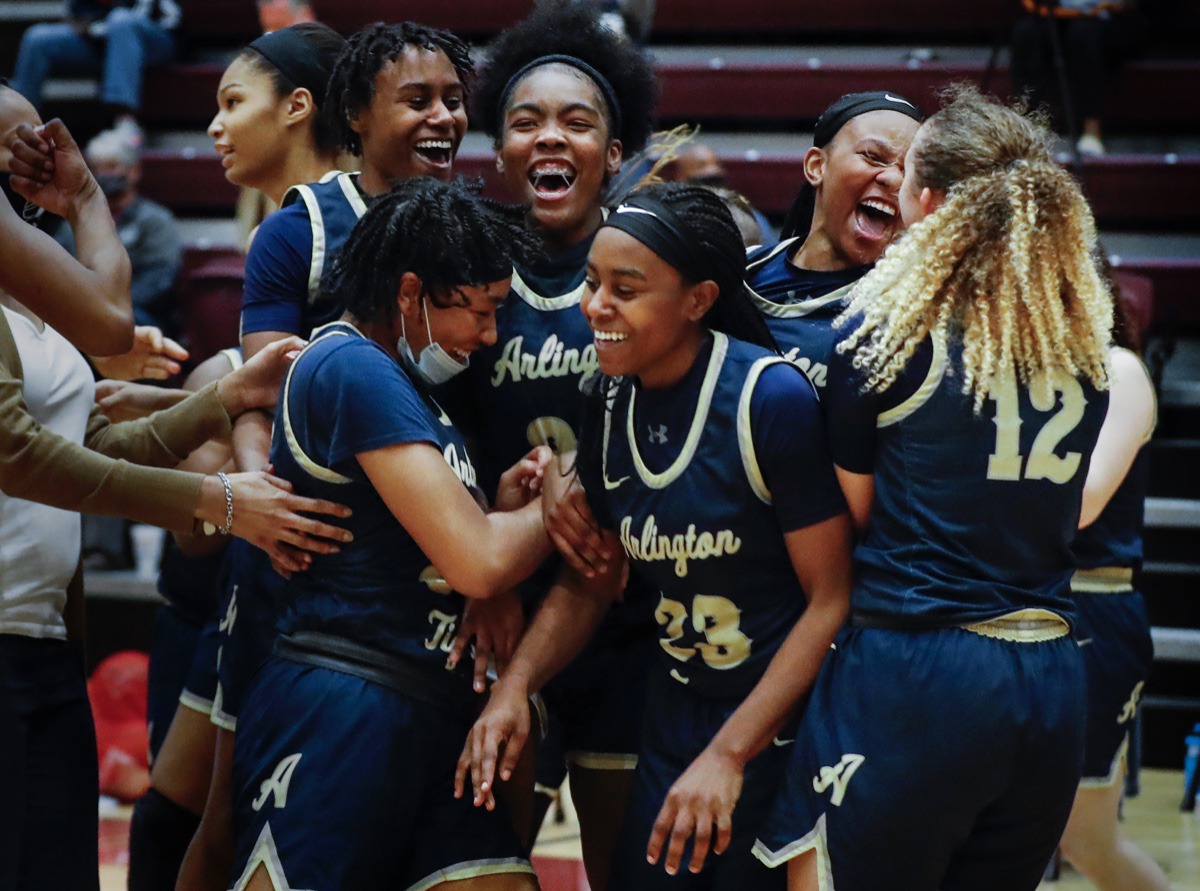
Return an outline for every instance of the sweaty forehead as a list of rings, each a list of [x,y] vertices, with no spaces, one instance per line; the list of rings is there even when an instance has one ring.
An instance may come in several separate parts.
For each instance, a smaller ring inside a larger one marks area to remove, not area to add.
[[[839,130],[834,141],[839,144],[849,146],[865,139],[873,139],[892,146],[902,154],[906,152],[920,125],[917,121],[899,112],[883,109],[878,109],[855,117]]]

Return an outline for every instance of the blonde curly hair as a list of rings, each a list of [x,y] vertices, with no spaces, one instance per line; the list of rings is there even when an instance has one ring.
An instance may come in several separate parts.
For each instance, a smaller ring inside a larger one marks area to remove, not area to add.
[[[851,292],[849,305],[837,324],[862,316],[855,330],[837,346],[840,353],[855,349],[854,366],[865,371],[867,390],[884,391],[895,381],[921,343],[930,337],[944,345],[952,337],[962,342],[962,391],[973,395],[976,412],[998,384],[1015,376],[1020,384],[1050,392],[1051,380],[1058,372],[1089,380],[1100,389],[1108,386],[1107,355],[1113,321],[1112,298],[1099,267],[1096,227],[1091,211],[1074,178],[1052,158],[1053,136],[1041,120],[982,96],[975,88],[958,86],[947,94],[948,103],[925,123],[910,156],[918,186],[943,191],[947,197],[939,209],[910,228]]]

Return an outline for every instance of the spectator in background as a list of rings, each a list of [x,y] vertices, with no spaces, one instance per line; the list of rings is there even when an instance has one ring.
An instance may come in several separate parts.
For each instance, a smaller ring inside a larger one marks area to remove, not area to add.
[[[260,23],[264,33],[270,33],[296,24],[317,22],[316,16],[307,0],[257,0],[257,4]]]
[[[729,196],[725,193],[731,193],[742,200],[736,205],[742,214],[749,213],[758,226],[760,239],[755,244],[771,247],[778,242],[777,232],[765,215],[753,207],[746,198],[730,188],[726,172],[715,152],[707,145],[697,142],[691,142],[679,149],[676,158],[669,164],[664,172],[664,178],[670,181],[686,182],[711,188],[729,204]],[[751,233],[735,212],[735,217],[744,238]]]
[[[1082,131],[1077,143],[1078,152],[1096,158],[1105,153],[1102,137],[1102,120],[1108,83],[1116,66],[1143,53],[1147,36],[1147,23],[1134,0],[1020,0],[1027,13],[1016,25],[1013,34],[1011,71],[1013,96],[1028,96],[1031,108],[1043,104],[1058,92],[1052,49],[1052,28],[1058,28],[1066,71],[1069,97],[1058,97],[1061,103],[1069,98],[1076,120],[1082,120]]]
[[[175,53],[174,33],[180,23],[181,9],[175,0],[69,0],[66,22],[34,25],[22,36],[12,85],[41,110],[44,81],[50,76],[101,77],[100,99],[113,109],[115,125],[138,144],[142,138],[136,119],[142,96],[143,68],[168,62]]]
[[[168,209],[138,194],[141,172],[139,153],[132,143],[115,129],[98,134],[86,147],[85,157],[107,199],[121,239],[132,264],[131,292],[136,326],[155,326],[169,337],[179,337],[179,322],[177,310],[172,301],[173,288],[182,264],[183,254],[182,240],[177,221]],[[74,252],[74,241],[69,227],[63,226],[56,239],[69,251]]]

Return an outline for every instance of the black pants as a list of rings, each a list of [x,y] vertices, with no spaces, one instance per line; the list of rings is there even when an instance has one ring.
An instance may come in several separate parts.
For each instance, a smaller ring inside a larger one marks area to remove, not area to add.
[[[1052,54],[1051,27],[1057,27],[1063,51],[1069,92],[1077,121],[1102,118],[1108,82],[1118,65],[1141,54],[1146,43],[1147,25],[1143,17],[1135,11],[1107,18],[1087,17],[1050,21],[1036,16],[1027,16],[1018,22],[1013,31],[1011,72],[1013,96],[1029,95],[1033,107],[1050,103],[1059,93]]]
[[[0,634],[0,891],[98,890],[98,769],[95,730],[86,692],[83,667],[74,649],[67,642],[25,639]]]

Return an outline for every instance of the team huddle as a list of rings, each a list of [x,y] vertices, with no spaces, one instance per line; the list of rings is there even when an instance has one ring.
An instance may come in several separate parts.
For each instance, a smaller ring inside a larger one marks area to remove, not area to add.
[[[200,366],[189,390],[293,351],[274,406],[237,417],[228,444],[192,455],[192,470],[219,475],[227,498],[222,531],[235,531],[240,497],[224,472],[270,470],[332,524],[261,547],[199,532],[164,565],[158,647],[196,657],[151,676],[153,781],[131,824],[131,889],[536,889],[529,853],[553,791],[569,774],[589,883],[600,889],[1033,889],[1091,788],[1111,802],[1149,656],[1146,612],[1130,581],[1141,556],[1141,447],[1153,429],[1153,394],[1114,299],[1086,199],[1052,155],[1053,136],[1040,121],[962,87],[929,117],[893,90],[845,95],[823,113],[778,245],[748,245],[724,195],[650,175],[620,195],[610,188],[623,168],[652,165],[653,62],[581,6],[540,10],[493,41],[479,70],[456,36],[413,24],[371,26],[345,40],[321,25],[297,25],[254,40],[225,71],[210,132],[230,181],[262,190],[282,206],[257,229],[247,257],[240,346]],[[511,205],[492,202],[452,175],[468,110],[493,141]],[[358,156],[360,173],[337,168],[342,151]]]

